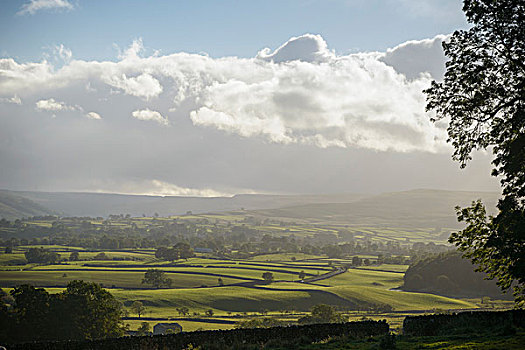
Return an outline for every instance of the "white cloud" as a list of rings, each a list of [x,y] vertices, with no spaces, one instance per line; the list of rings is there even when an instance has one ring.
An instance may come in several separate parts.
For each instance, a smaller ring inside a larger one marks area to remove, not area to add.
[[[170,122],[154,109],[166,108],[190,118],[194,126],[213,128],[245,137],[254,137],[285,144],[312,144],[321,147],[345,147],[402,152],[419,151],[438,152],[445,149],[446,131],[442,126],[431,124],[429,115],[424,111],[425,99],[422,90],[430,85],[431,77],[423,72],[439,73],[436,67],[443,64],[443,57],[436,54],[438,45],[446,37],[440,36],[432,39],[405,43],[383,53],[365,53],[338,55],[329,50],[321,36],[306,34],[291,39],[274,51],[264,49],[253,58],[243,59],[235,57],[213,58],[203,55],[181,53],[159,56],[142,57],[143,45],[141,40],[136,40],[117,62],[72,60],[58,69],[46,61],[38,63],[18,63],[11,59],[0,59],[0,91],[9,95],[52,95],[65,101],[74,101],[90,109],[99,109],[98,105],[85,104],[86,94],[73,95],[67,92],[70,86],[79,86],[82,91],[89,90],[93,100],[108,103],[140,120],[152,120],[164,126]],[[130,97],[147,100],[152,110],[129,107]],[[409,57],[413,59],[414,64],[404,64]]]
[[[207,188],[199,188],[183,187],[164,181],[156,179],[151,180],[113,181],[104,181],[93,184],[96,188],[94,191],[92,187],[85,189],[80,189],[81,192],[84,191],[104,193],[113,193],[139,195],[162,196],[208,197],[230,197],[236,193],[229,193]],[[243,193],[250,193],[254,191],[240,191]]]
[[[23,4],[20,9],[18,13],[20,15],[27,15],[25,14],[33,15],[37,12],[44,10],[71,10],[75,7],[67,0],[31,0]]]
[[[134,40],[128,49],[124,51],[124,53],[119,53],[119,58],[123,60],[133,60],[138,59],[140,58],[140,54],[144,51],[144,47],[143,42],[141,38],[139,38]],[[118,51],[120,52],[120,50],[117,46]]]
[[[120,76],[113,75],[106,77],[104,79],[107,84],[120,89],[124,90],[124,92],[130,95],[144,98],[148,100],[153,97],[158,96],[163,90],[163,89],[158,80],[153,77],[149,74],[141,74],[136,77],[127,77],[124,73]]]
[[[3,103],[8,103],[20,105],[22,104],[22,101],[20,97],[16,95],[15,95],[11,97],[0,98],[0,102]]]
[[[71,60],[72,56],[72,51],[64,46],[63,44],[58,45],[60,46],[55,46],[54,49],[55,54],[59,56],[64,62],[68,62]]]
[[[70,110],[74,110],[77,108],[68,105],[63,102],[57,101],[55,99],[51,98],[50,99],[44,100],[40,100],[36,102],[36,107],[38,110],[45,111],[57,111]]]
[[[395,68],[397,72],[404,74],[407,78],[412,79],[419,77],[423,73],[429,73],[435,79],[441,80],[445,71],[445,57],[442,47],[442,43],[450,37],[449,35],[438,35],[433,38],[429,39],[408,41],[388,50],[384,53],[379,55],[379,59],[389,65]]]
[[[98,113],[94,112],[87,112],[85,116],[90,119],[93,119],[98,120],[102,119],[100,115]]]
[[[202,189],[190,188],[181,187],[176,185],[158,180],[151,180],[151,186],[148,190],[147,194],[152,195],[175,196],[185,196],[208,197],[219,197],[230,196],[233,194],[229,194],[206,188]]]
[[[170,125],[168,119],[164,118],[159,112],[150,110],[149,109],[145,109],[143,110],[136,110],[132,112],[132,116],[137,119],[147,121],[154,121],[162,125],[166,126]]]
[[[293,37],[273,52],[268,48],[261,50],[256,57],[260,59],[277,63],[286,62],[297,60],[308,62],[324,62],[334,57],[334,53],[328,50],[327,45],[323,38],[320,35],[306,34],[299,37]]]

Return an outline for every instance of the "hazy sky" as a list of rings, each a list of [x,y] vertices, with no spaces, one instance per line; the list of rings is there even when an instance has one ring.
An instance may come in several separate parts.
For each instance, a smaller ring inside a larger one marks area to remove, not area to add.
[[[67,191],[96,191],[184,195],[213,195],[256,192],[285,193],[381,192],[417,188],[497,190],[497,180],[490,178],[490,155],[479,154],[465,171],[450,160],[451,148],[446,143],[446,123],[430,124],[422,90],[443,76],[444,64],[441,42],[456,29],[467,28],[459,1],[406,0],[214,1],[103,1],[31,0],[0,2],[0,189]]]

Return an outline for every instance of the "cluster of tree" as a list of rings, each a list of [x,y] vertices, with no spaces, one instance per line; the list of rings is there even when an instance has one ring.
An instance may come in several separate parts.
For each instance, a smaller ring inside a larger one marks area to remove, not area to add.
[[[425,257],[410,265],[405,273],[403,289],[409,291],[426,292],[459,297],[481,297],[486,296],[496,298],[504,298],[495,281],[484,279],[488,276],[484,273],[475,271],[475,267],[469,260],[461,258],[461,252],[449,252]]]
[[[171,248],[164,247],[160,247],[156,250],[155,255],[156,258],[170,261],[174,261],[180,259],[187,259],[195,255],[192,249],[188,243],[184,242],[179,242]]]
[[[60,255],[57,253],[41,247],[39,248],[31,248],[24,253],[26,259],[28,263],[54,264],[60,260]]]
[[[172,284],[172,279],[166,277],[166,275],[164,271],[156,269],[148,269],[145,273],[144,277],[142,281],[142,284],[151,284],[154,288],[159,288],[163,287],[170,288]]]
[[[0,298],[0,341],[4,343],[55,340],[71,340],[92,339],[123,336],[124,328],[121,322],[122,306],[110,293],[103,289],[98,284],[75,280],[70,282],[62,293],[50,294],[42,288],[35,288],[29,285],[22,285],[10,291],[10,298],[4,298]]]
[[[310,315],[307,315],[298,319],[298,324],[306,324],[329,323],[340,323],[345,322],[349,319],[346,316],[338,312],[333,306],[324,304],[320,304],[315,306],[311,310]]]
[[[274,280],[274,276],[272,272],[264,272],[262,275],[263,280],[269,283],[272,283]]]
[[[274,253],[290,253],[323,254],[333,258],[341,258],[351,255],[360,254],[411,255],[415,252],[439,252],[447,249],[444,245],[374,241],[366,238],[355,239],[352,233],[343,229],[335,233],[321,233],[311,236],[295,236],[283,230],[287,235],[272,235],[244,224],[220,221],[213,223],[206,219],[188,221],[184,220],[138,220],[122,215],[118,215],[98,223],[96,218],[62,218],[52,221],[51,227],[44,227],[34,224],[29,220],[19,221],[15,224],[6,221],[9,228],[0,228],[0,246],[13,247],[21,245],[49,245],[53,244],[83,247],[87,249],[98,249],[113,250],[133,248],[158,248],[157,256],[168,261],[191,256],[191,248],[209,248],[221,255],[238,258],[259,254]]]

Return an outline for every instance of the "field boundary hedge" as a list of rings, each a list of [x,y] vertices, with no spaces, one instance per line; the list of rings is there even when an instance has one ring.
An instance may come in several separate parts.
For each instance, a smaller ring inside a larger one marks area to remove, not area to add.
[[[190,343],[195,347],[207,344],[229,346],[236,344],[263,344],[270,341],[293,342],[300,340],[310,342],[320,341],[335,336],[347,336],[359,338],[388,334],[390,325],[384,321],[368,321],[297,326],[262,328],[207,331],[200,331],[167,335],[132,337],[127,337],[89,341],[68,341],[14,344],[6,347],[10,350],[115,350],[126,349],[130,350],[185,349]]]
[[[506,311],[476,311],[462,312],[451,314],[439,314],[419,316],[407,316],[403,323],[403,331],[404,335],[423,336],[449,335],[452,334],[466,334],[478,331],[486,332],[493,331],[498,331],[506,327],[514,327],[525,328],[525,310],[510,310]]]

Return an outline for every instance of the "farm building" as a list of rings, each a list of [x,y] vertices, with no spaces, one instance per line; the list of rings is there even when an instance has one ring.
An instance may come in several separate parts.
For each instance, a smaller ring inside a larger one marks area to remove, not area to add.
[[[157,323],[153,328],[153,334],[155,335],[173,333],[178,333],[182,332],[182,327],[180,324],[176,323]]]
[[[195,247],[194,250],[194,252],[199,253],[213,253],[213,249],[209,248],[199,247]]]

